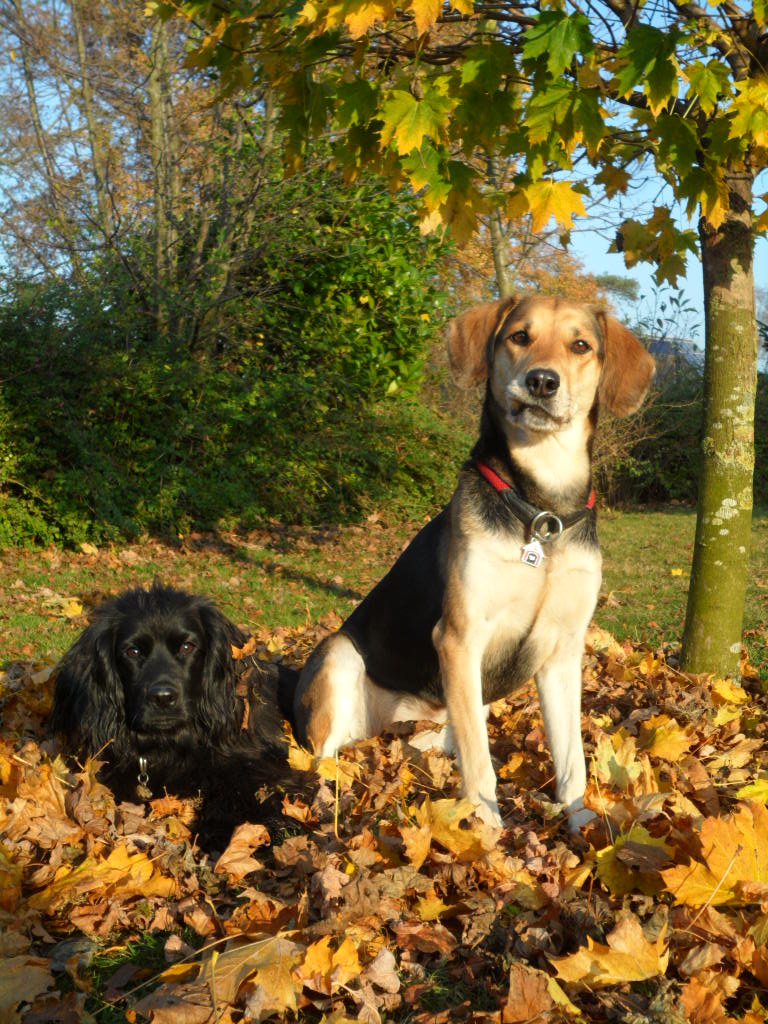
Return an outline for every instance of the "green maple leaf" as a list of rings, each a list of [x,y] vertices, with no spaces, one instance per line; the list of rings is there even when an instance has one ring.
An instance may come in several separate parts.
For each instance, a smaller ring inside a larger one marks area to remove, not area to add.
[[[545,10],[536,20],[535,24],[525,32],[522,52],[524,60],[537,60],[545,56],[547,70],[554,77],[559,76],[566,68],[570,67],[574,57],[578,54],[589,55],[595,50],[587,17],[581,13],[570,15],[560,10]]]
[[[632,27],[617,55],[617,60],[626,62],[617,75],[617,84],[622,95],[628,95],[637,89],[643,89],[646,93],[651,110],[655,115],[670,98],[677,95],[678,81],[678,69],[675,52],[682,33],[675,30],[663,30],[651,25],[639,24]]]
[[[678,116],[662,114],[657,118],[657,129],[659,133],[659,155],[660,159],[678,168],[690,168],[697,163],[697,151],[700,145],[698,134],[691,124]]]
[[[691,90],[697,95],[700,106],[705,113],[710,113],[715,107],[720,96],[727,97],[731,95],[730,78],[730,69],[722,62],[718,60],[712,60],[707,63],[696,62],[687,67],[685,72],[690,84]]]
[[[553,83],[546,88],[534,93],[526,108],[525,121],[530,142],[534,144],[545,141],[551,134],[556,126],[560,128],[571,111],[575,94],[573,88],[566,83]]]
[[[374,117],[377,107],[378,89],[371,83],[358,78],[350,82],[341,82],[336,91],[336,115],[339,123],[345,127],[357,125],[365,125]]]
[[[382,105],[380,115],[383,125],[381,133],[382,147],[394,142],[399,155],[404,155],[420,147],[425,136],[438,141],[445,132],[452,105],[452,101],[433,88],[426,87],[421,100],[403,90],[393,90]]]
[[[578,90],[573,109],[574,125],[583,135],[589,154],[592,155],[596,150],[598,145],[605,135],[606,131],[603,113],[600,106],[600,93],[598,89],[582,89]]]

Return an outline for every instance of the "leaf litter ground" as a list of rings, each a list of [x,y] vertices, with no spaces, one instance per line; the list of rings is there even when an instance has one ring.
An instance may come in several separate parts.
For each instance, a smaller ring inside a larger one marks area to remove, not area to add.
[[[500,835],[481,825],[461,798],[455,762],[436,751],[419,752],[410,742],[412,726],[354,746],[334,760],[309,763],[307,752],[292,746],[293,764],[314,770],[316,782],[301,798],[285,797],[284,812],[294,826],[271,834],[260,824],[244,824],[220,854],[203,854],[190,831],[193,804],[166,796],[146,806],[115,804],[110,792],[96,781],[96,762],[70,772],[44,737],[53,684],[52,665],[15,661],[0,678],[3,724],[0,740],[0,1021],[53,1022],[116,1020],[169,1022],[304,1021],[469,1021],[520,1024],[533,1021],[764,1022],[768,1008],[768,716],[757,674],[744,660],[742,683],[682,675],[661,652],[618,642],[593,626],[585,653],[583,726],[590,772],[586,799],[597,818],[579,837],[570,836],[552,796],[551,764],[532,683],[493,708],[489,725],[506,828]],[[339,622],[329,614],[321,626],[255,630],[255,648],[262,656],[297,663]],[[150,939],[161,950],[163,963],[149,969],[134,951]],[[107,953],[116,967],[98,980],[94,967]]]

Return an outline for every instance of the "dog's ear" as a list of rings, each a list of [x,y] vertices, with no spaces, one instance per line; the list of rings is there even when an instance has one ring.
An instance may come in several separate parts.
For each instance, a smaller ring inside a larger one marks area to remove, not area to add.
[[[242,708],[236,693],[235,665],[231,647],[243,647],[247,639],[237,627],[214,606],[206,602],[200,609],[200,616],[206,636],[206,654],[203,669],[202,694],[198,708],[199,724],[205,736],[214,744],[222,744],[236,737],[240,729]]]
[[[57,669],[52,713],[50,723],[52,731],[62,739],[68,751],[84,758],[104,750],[107,757],[114,757],[126,734],[123,688],[115,664],[112,623],[102,616],[86,628],[79,638],[64,655]]]
[[[627,416],[639,409],[645,397],[655,370],[655,361],[633,333],[612,317],[599,310],[596,315],[602,329],[604,342],[604,363],[599,389],[600,399],[613,414],[620,417]]]
[[[451,321],[449,325],[447,344],[451,369],[457,383],[462,387],[468,387],[481,382],[487,377],[492,347],[496,332],[505,314],[515,306],[518,299],[511,297],[476,306]]]

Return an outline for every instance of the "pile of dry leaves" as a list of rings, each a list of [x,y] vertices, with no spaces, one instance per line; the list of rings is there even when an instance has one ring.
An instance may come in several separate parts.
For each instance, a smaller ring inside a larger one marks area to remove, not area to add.
[[[754,673],[744,664],[743,684],[684,676],[657,654],[620,646],[604,633],[592,631],[585,659],[584,729],[590,767],[587,800],[598,816],[582,837],[570,837],[551,795],[551,764],[532,685],[494,708],[490,727],[507,830],[501,836],[480,825],[460,798],[455,763],[435,751],[422,754],[408,743],[408,731],[361,743],[335,760],[313,763],[317,784],[300,799],[286,797],[285,812],[297,825],[277,835],[258,824],[242,825],[219,857],[205,856],[190,836],[191,806],[171,798],[120,806],[95,778],[95,763],[73,774],[43,741],[52,685],[50,666],[13,665],[0,680],[3,720],[0,742],[0,1021],[53,1022],[126,1018],[136,1022],[321,1021],[484,1021],[502,1024],[576,1020],[718,1024],[736,1019],[761,1024],[768,1014],[768,716]],[[167,968],[150,974],[128,957],[96,998],[88,964],[95,951],[127,944],[148,932],[163,937]],[[316,637],[282,634],[262,638],[261,650],[301,656]],[[306,768],[309,755],[294,747],[291,760]]]

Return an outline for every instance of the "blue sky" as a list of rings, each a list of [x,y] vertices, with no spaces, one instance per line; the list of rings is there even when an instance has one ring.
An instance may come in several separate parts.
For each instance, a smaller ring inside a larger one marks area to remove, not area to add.
[[[659,185],[659,178],[650,173],[630,189],[630,195],[607,202],[603,209],[607,216],[600,218],[607,226],[602,234],[588,226],[596,220],[586,217],[582,225],[577,221],[571,235],[570,248],[583,263],[586,270],[594,274],[610,273],[634,278],[640,283],[640,292],[650,296],[655,289],[652,264],[639,264],[628,270],[621,254],[608,252],[610,240],[615,233],[615,224],[627,215],[642,220],[645,210],[649,213],[655,203],[660,202],[674,211],[677,206],[668,187]],[[700,260],[689,255],[686,276],[678,282],[678,290],[700,314],[699,320],[701,327],[694,339],[703,349],[703,286]],[[754,269],[755,289],[768,293],[768,237],[757,238],[755,250]],[[768,185],[768,172],[763,172],[755,179],[754,196],[762,195]],[[697,224],[680,213],[677,218],[680,228],[695,229]],[[594,210],[599,218],[599,206]]]

